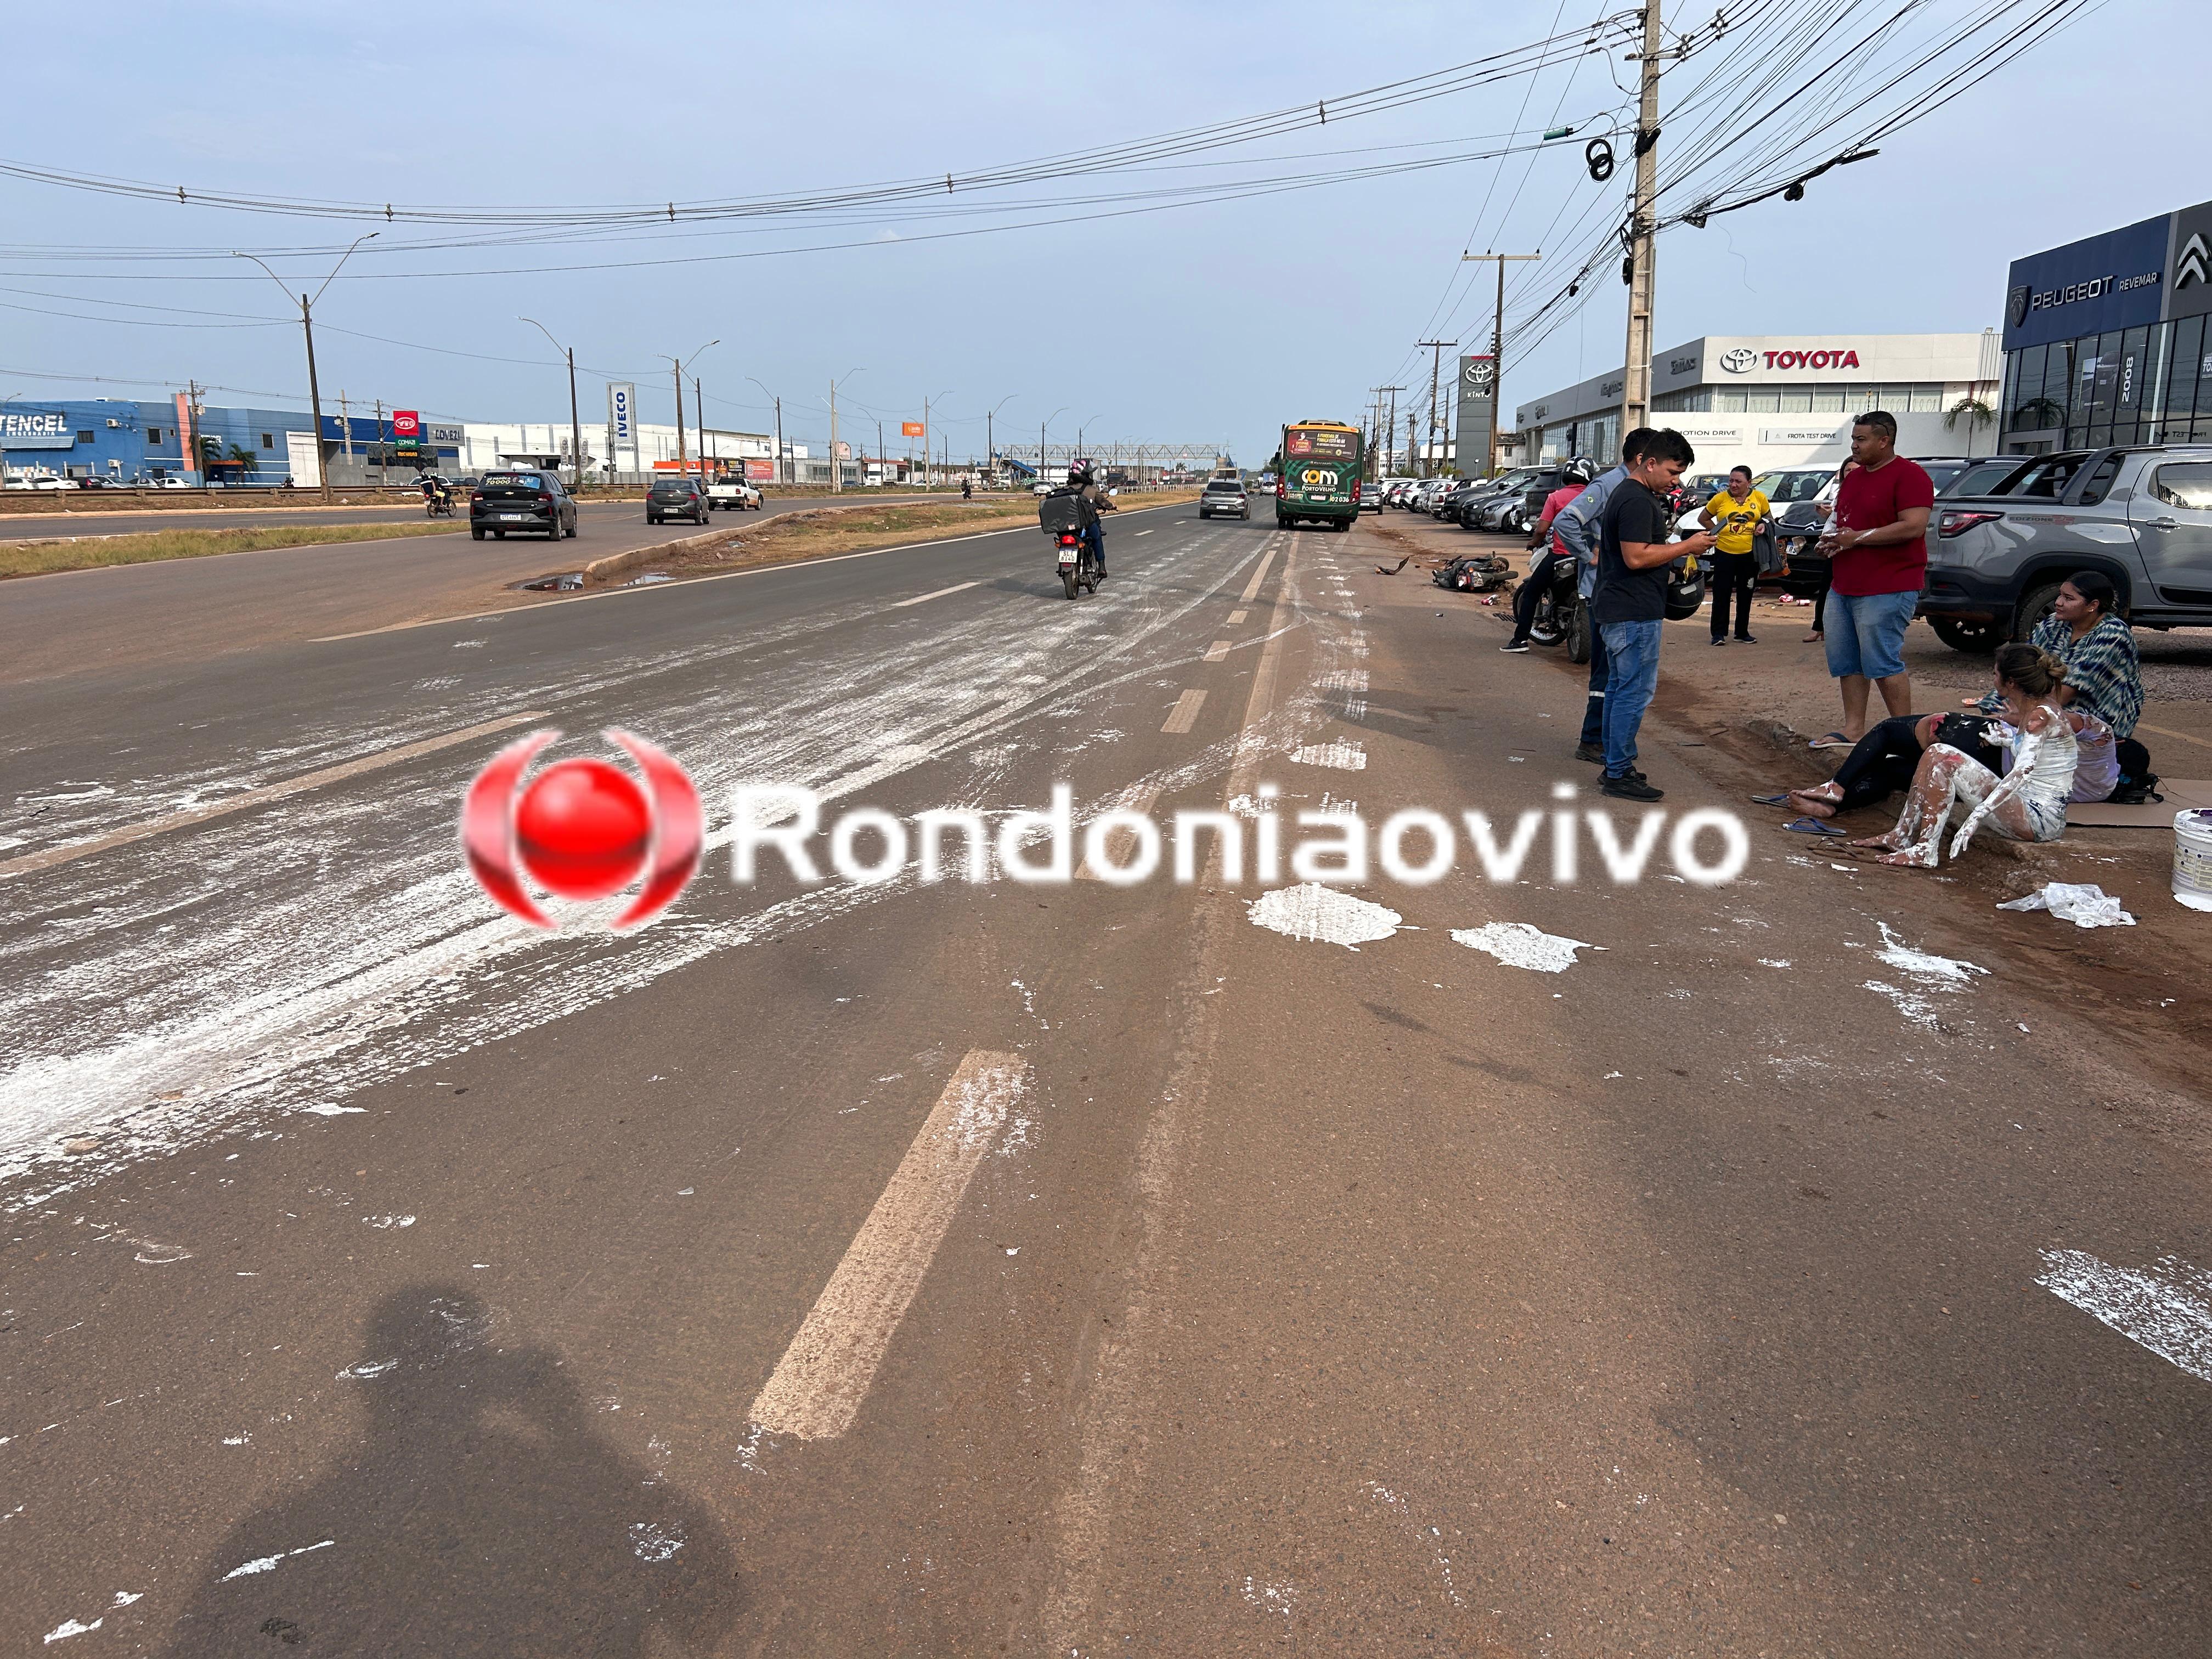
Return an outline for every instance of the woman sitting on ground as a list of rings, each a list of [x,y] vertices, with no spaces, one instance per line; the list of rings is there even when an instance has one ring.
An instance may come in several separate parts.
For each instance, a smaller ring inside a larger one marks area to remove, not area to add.
[[[2142,777],[2151,770],[2147,750],[2133,737],[2145,701],[2137,647],[2129,623],[2117,612],[2117,590],[2110,577],[2085,569],[2062,584],[2051,614],[2035,628],[2030,639],[2067,668],[2062,704],[2095,717],[2118,741],[2118,768],[2130,776]]]
[[[1923,751],[1939,741],[1948,743],[1991,770],[2004,774],[2012,766],[2014,728],[1972,715],[1896,716],[1876,724],[1856,746],[1829,782],[1786,793],[1786,805],[1802,815],[1821,819],[1877,804],[1913,784]],[[2067,798],[2070,804],[2091,804],[2108,799],[2122,775],[2112,732],[2100,720],[2075,706],[2064,711],[2077,738],[2078,759],[2073,783]],[[1967,708],[1981,708],[1982,700],[1966,700]]]
[[[2004,777],[1948,743],[1934,742],[1922,757],[1899,823],[1890,833],[1851,843],[1886,850],[1882,864],[1936,868],[1942,839],[1955,807],[1963,803],[1971,808],[1949,850],[1955,860],[1984,822],[2007,838],[2026,842],[2052,842],[2063,835],[2067,799],[2073,786],[2078,757],[2077,734],[2057,700],[2066,668],[2040,648],[2030,644],[2007,644],[1996,652],[1996,686],[2011,731],[2012,766]]]

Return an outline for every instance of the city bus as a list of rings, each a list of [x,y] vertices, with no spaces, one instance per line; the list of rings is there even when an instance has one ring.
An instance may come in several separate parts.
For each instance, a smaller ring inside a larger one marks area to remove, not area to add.
[[[1339,531],[1349,529],[1358,514],[1364,455],[1363,433],[1359,428],[1331,420],[1305,420],[1283,428],[1280,474],[1276,483],[1276,514],[1278,525],[1287,528],[1304,520],[1322,524]]]

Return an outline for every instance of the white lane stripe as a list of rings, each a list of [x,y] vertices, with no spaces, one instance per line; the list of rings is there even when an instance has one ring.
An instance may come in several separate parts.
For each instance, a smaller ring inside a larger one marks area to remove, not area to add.
[[[384,750],[361,758],[228,797],[220,801],[127,825],[89,841],[46,849],[0,862],[0,878],[48,868],[174,830],[185,828],[414,758],[519,726],[541,721],[550,717],[542,711],[505,717],[444,735]]]
[[[2212,1381],[2212,1274],[2170,1255],[2145,1268],[2122,1268],[2081,1251],[2044,1249],[2040,1253],[2046,1268],[2035,1283],[2198,1379]]]
[[[903,608],[975,587],[981,585],[979,580],[962,583],[893,603],[891,608]]]
[[[1239,609],[1230,613],[1228,621],[1231,625],[1241,624],[1248,619],[1249,612],[1243,609]]]
[[[765,575],[893,553],[919,551],[1004,535],[1036,532],[1034,525],[1018,525],[1006,529],[928,541],[786,562],[637,588],[627,587],[510,606],[501,610],[445,617],[327,636],[315,636],[308,643],[334,642],[467,621],[486,620],[568,605],[650,595],[718,580]],[[1132,513],[1166,510],[1164,506],[1121,509]]]
[[[1028,1065],[1019,1055],[977,1050],[967,1054],[750,1409],[748,1420],[771,1432],[811,1439],[837,1438],[851,1427],[896,1330],[958,1210],[971,1178],[1027,1087]]]
[[[1201,659],[1206,663],[1219,662],[1224,659],[1231,647],[1231,641],[1225,640],[1215,640],[1210,646]]]
[[[1255,599],[1274,556],[1274,550],[1271,547],[1264,555],[1240,597],[1242,601],[1249,605]]]
[[[1154,533],[1151,529],[1133,532],[1133,536],[1141,536]]]
[[[1206,696],[1205,690],[1183,690],[1161,729],[1163,733],[1188,733],[1192,730],[1200,710]]]

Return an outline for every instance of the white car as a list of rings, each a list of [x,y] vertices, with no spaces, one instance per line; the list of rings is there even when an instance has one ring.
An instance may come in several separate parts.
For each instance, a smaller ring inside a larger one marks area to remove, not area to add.
[[[1030,488],[1032,495],[1038,497],[1044,497],[1052,494],[1056,486],[1044,482],[1038,482]]]
[[[193,487],[184,478],[173,475],[167,475],[151,482],[151,487],[164,489],[189,489]]]

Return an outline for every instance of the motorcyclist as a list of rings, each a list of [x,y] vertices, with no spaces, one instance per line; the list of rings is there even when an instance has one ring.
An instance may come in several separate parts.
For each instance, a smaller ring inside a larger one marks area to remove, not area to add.
[[[1533,562],[1515,599],[1515,625],[1510,641],[1499,649],[1508,653],[1523,653],[1529,649],[1530,632],[1540,599],[1549,581],[1556,559],[1573,560],[1574,555],[1554,530],[1554,520],[1592,482],[1596,471],[1594,461],[1577,456],[1562,465],[1559,487],[1549,494],[1527,544],[1531,550],[1542,545],[1544,550]]]
[[[962,482],[962,498],[963,501],[971,501],[973,494],[972,479],[963,475]]]
[[[1102,581],[1107,575],[1101,512],[1118,510],[1102,491],[1093,474],[1086,468],[1070,468],[1066,484],[1053,493],[1056,495],[1073,495],[1079,502],[1079,534],[1091,551],[1097,575]]]

